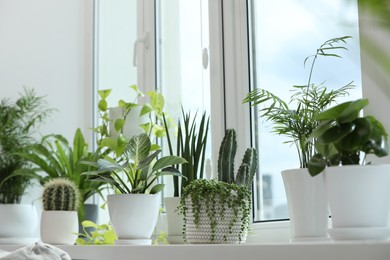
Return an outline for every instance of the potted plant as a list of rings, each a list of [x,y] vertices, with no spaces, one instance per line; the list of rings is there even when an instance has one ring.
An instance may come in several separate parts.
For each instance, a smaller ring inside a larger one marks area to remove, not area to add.
[[[23,151],[16,153],[26,161],[31,163],[35,167],[22,170],[16,173],[26,175],[39,175],[39,180],[42,185],[51,179],[60,178],[65,178],[71,180],[77,187],[80,192],[80,201],[78,209],[79,223],[86,219],[97,222],[97,215],[98,207],[94,204],[86,204],[87,200],[96,194],[100,194],[105,187],[104,183],[89,181],[88,176],[82,175],[82,173],[91,170],[91,166],[80,163],[85,160],[96,160],[101,157],[100,149],[93,153],[88,151],[88,145],[85,140],[81,130],[77,129],[74,136],[72,145],[61,135],[55,134],[47,135],[42,138],[41,142],[29,145]]]
[[[260,116],[273,123],[273,132],[289,139],[285,142],[296,148],[299,160],[299,169],[284,170],[282,174],[288,205],[291,228],[291,241],[313,240],[317,239],[321,240],[327,238],[328,216],[328,211],[324,184],[322,178],[312,178],[309,174],[307,169],[309,160],[315,153],[315,140],[309,137],[320,122],[317,119],[317,115],[326,109],[339,98],[348,94],[348,92],[353,86],[351,82],[344,86],[334,90],[330,90],[322,84],[318,85],[312,83],[312,77],[317,59],[320,57],[341,57],[334,51],[341,50],[346,50],[345,43],[349,36],[345,36],[338,38],[334,38],[326,41],[319,47],[314,55],[306,58],[304,64],[312,57],[309,75],[306,84],[302,86],[293,86],[293,92],[289,102],[285,102],[280,98],[270,92],[263,89],[256,89],[250,92],[244,100],[244,102],[251,102],[251,106],[258,105],[264,105],[264,107],[260,107]]]
[[[32,236],[38,225],[38,219],[35,207],[30,204],[25,204],[21,203],[22,196],[25,194],[25,190],[33,183],[32,180],[37,177],[35,174],[16,174],[25,168],[29,168],[28,163],[15,152],[24,151],[29,144],[36,142],[33,136],[45,119],[53,110],[48,108],[43,96],[37,96],[34,90],[25,88],[24,91],[13,104],[10,99],[2,99],[0,103],[0,202],[0,215],[2,220],[0,227],[0,237],[28,237]]]
[[[78,229],[78,221],[77,210],[79,203],[79,192],[75,184],[70,180],[62,178],[55,178],[45,184],[43,194],[42,196],[43,210],[41,218],[41,238],[42,242],[50,244],[56,244],[73,245],[77,239],[77,235],[75,233]]]
[[[110,184],[115,188],[116,194],[109,195],[107,199],[110,219],[114,229],[118,237],[116,244],[151,244],[150,238],[155,227],[159,211],[160,203],[161,198],[157,195],[164,188],[164,184],[158,182],[158,177],[166,175],[170,175],[181,176],[181,174],[173,165],[181,164],[186,162],[183,158],[176,156],[165,156],[157,159],[160,150],[152,151],[152,144],[147,134],[143,133],[132,137],[126,146],[122,157],[116,158],[118,162],[105,159],[100,159],[96,162],[91,161],[87,164],[97,167],[96,171],[82,173],[97,181]]]
[[[204,112],[202,115],[198,125],[197,122],[197,112],[192,117],[191,113],[185,113],[182,107],[182,120],[178,119],[178,125],[175,155],[179,156],[185,159],[189,163],[183,164],[178,167],[185,178],[173,177],[174,197],[164,197],[164,203],[166,210],[169,242],[183,242],[182,239],[183,217],[177,210],[180,203],[180,196],[183,192],[184,189],[191,181],[204,178],[205,158],[209,125],[209,120]],[[170,155],[174,155],[172,141],[168,130],[169,128],[165,116],[163,116],[164,125],[166,130],[167,141]]]
[[[155,137],[157,138],[165,136],[165,130],[162,124],[162,117],[165,112],[163,111],[165,103],[163,95],[155,91],[147,92],[150,102],[146,102],[142,105],[137,103],[138,99],[145,97],[145,94],[140,91],[135,84],[129,87],[135,92],[135,96],[134,100],[129,102],[122,99],[119,100],[116,107],[109,107],[107,99],[111,93],[111,89],[98,90],[98,93],[100,98],[98,105],[100,124],[94,130],[98,135],[97,143],[99,147],[104,147],[107,153],[115,152],[115,156],[120,156],[123,152],[127,143],[132,136],[142,133],[146,133],[151,139]],[[157,144],[153,143],[152,146],[152,150],[156,150],[160,148]]]
[[[390,235],[389,228],[390,206],[390,192],[388,188],[390,181],[390,165],[375,165],[367,163],[366,155],[373,154],[379,157],[388,155],[387,133],[382,124],[374,117],[369,115],[361,116],[361,110],[368,105],[368,99],[359,99],[359,100],[342,103],[319,114],[317,118],[321,123],[310,136],[316,140],[317,153],[309,161],[309,172],[314,177],[323,171],[332,219],[332,227],[329,231],[332,239],[387,239]]]
[[[236,137],[236,132],[232,129],[228,129],[220,146],[218,164],[218,180],[210,180],[200,179],[192,181],[184,190],[181,198],[180,209],[184,217],[184,225],[183,230],[185,242],[194,243],[245,243],[247,234],[251,221],[251,188],[252,180],[256,170],[257,164],[257,151],[253,148],[247,149],[236,175],[234,172],[234,160],[237,146]]]

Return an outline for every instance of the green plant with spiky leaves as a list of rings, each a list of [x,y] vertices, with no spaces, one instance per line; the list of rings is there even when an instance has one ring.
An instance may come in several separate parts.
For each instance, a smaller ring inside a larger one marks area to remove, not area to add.
[[[348,95],[348,91],[354,87],[353,81],[340,88],[333,90],[329,90],[322,84],[317,85],[312,82],[312,77],[317,59],[320,57],[333,57],[342,58],[336,51],[341,50],[348,50],[345,46],[347,39],[351,38],[349,35],[344,37],[334,38],[326,41],[318,48],[315,54],[306,58],[304,62],[305,65],[312,58],[308,79],[306,84],[302,86],[293,86],[293,92],[289,102],[285,102],[280,98],[272,93],[264,89],[256,89],[250,92],[243,101],[250,102],[252,106],[256,106],[265,105],[259,108],[260,116],[273,123],[273,128],[272,132],[287,137],[289,140],[285,142],[295,146],[298,153],[300,164],[300,168],[307,168],[309,160],[315,154],[315,139],[308,138],[320,122],[315,118],[320,112],[326,109],[340,97]]]
[[[204,112],[198,126],[197,123],[197,113],[192,117],[190,111],[189,113],[185,113],[182,107],[182,119],[178,119],[178,130],[176,144],[176,155],[185,159],[189,163],[182,164],[180,168],[182,175],[186,177],[181,179],[180,183],[178,176],[173,176],[174,190],[174,196],[177,197],[182,193],[184,188],[192,181],[198,179],[202,179],[204,175],[205,156],[209,126],[209,119]],[[169,134],[168,127],[165,116],[163,116],[164,124],[166,131],[166,133],[170,155],[174,154],[172,146],[171,138]]]
[[[48,108],[44,96],[37,96],[34,89],[25,88],[24,91],[14,103],[11,103],[10,99],[2,99],[0,103],[0,193],[0,203],[20,203],[22,197],[27,187],[31,184],[31,180],[40,177],[35,174],[14,174],[22,169],[30,168],[25,160],[16,153],[26,151],[26,147],[31,144],[36,142],[33,135],[48,116],[54,110]]]
[[[86,160],[92,160],[97,161],[101,156],[100,148],[93,152],[88,152],[88,146],[80,128],[75,131],[72,145],[66,138],[61,135],[55,134],[47,135],[43,137],[40,143],[32,144],[26,147],[25,151],[16,153],[26,161],[32,164],[34,167],[30,169],[22,169],[13,173],[20,176],[37,174],[41,185],[55,178],[65,178],[74,182],[80,191],[80,205],[78,214],[80,223],[85,217],[85,210],[84,203],[95,194],[101,194],[101,191],[107,186],[102,183],[90,181],[88,177],[81,174],[84,172],[92,170],[91,166],[80,163]]]

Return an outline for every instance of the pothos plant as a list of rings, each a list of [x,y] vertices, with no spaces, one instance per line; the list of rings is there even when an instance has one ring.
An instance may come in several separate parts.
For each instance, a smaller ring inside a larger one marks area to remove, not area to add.
[[[300,168],[307,168],[309,160],[315,154],[315,140],[310,138],[310,136],[318,125],[317,115],[326,109],[339,98],[347,95],[349,90],[354,87],[353,81],[340,88],[334,90],[330,90],[323,84],[313,84],[312,78],[316,62],[319,57],[342,57],[335,52],[338,50],[348,50],[344,45],[350,36],[344,36],[327,40],[319,47],[314,55],[307,57],[304,61],[304,66],[308,60],[312,59],[309,73],[306,85],[293,86],[293,93],[288,102],[286,102],[274,94],[264,89],[258,88],[248,93],[243,102],[250,102],[252,106],[259,106],[260,116],[273,123],[273,128],[272,132],[286,137],[289,139],[285,142],[295,146],[299,156]]]
[[[209,238],[209,242],[222,242],[218,240],[222,237],[222,241],[227,241],[233,238],[240,243],[247,233],[251,222],[251,191],[252,180],[257,168],[257,151],[253,148],[248,148],[245,153],[236,175],[234,171],[234,161],[237,147],[236,134],[235,129],[227,129],[220,147],[218,162],[218,180],[212,180],[198,179],[191,182],[184,188],[180,203],[179,210],[184,216],[184,225],[183,229],[184,237],[186,241],[186,226],[193,219],[196,228],[199,229],[201,224],[201,214],[205,214],[208,221],[211,234]],[[217,226],[223,221],[227,222],[228,229],[222,234],[217,234]],[[240,227],[238,233],[234,233],[233,227],[238,224]],[[188,218],[189,209],[195,218]],[[233,211],[233,217],[229,218],[228,210]]]
[[[326,166],[353,165],[366,164],[366,155],[371,154],[381,157],[388,155],[389,149],[387,140],[388,134],[382,124],[374,117],[370,115],[364,116],[360,114],[362,109],[368,105],[368,99],[360,99],[353,101],[345,102],[329,109],[317,115],[316,120],[321,122],[311,135],[310,137],[316,140],[316,147],[318,152],[310,159],[308,169],[310,174],[314,176],[322,172]]]
[[[165,130],[162,121],[164,110],[165,101],[163,95],[156,91],[152,91],[145,93],[149,97],[150,103],[145,101],[143,105],[138,104],[141,98],[146,98],[145,94],[140,91],[136,85],[131,85],[130,87],[135,93],[135,98],[131,101],[127,101],[120,99],[116,105],[121,109],[121,116],[117,118],[110,118],[110,112],[109,105],[107,100],[111,93],[112,89],[107,89],[99,90],[98,92],[100,99],[98,103],[99,118],[100,124],[94,130],[97,134],[97,143],[100,148],[105,148],[107,153],[114,152],[116,156],[120,156],[124,151],[127,144],[131,137],[124,134],[124,128],[131,111],[135,110],[136,107],[141,108],[138,117],[148,117],[147,122],[139,125],[150,138],[155,137],[163,137],[165,134]],[[110,133],[110,125],[113,125],[115,130],[118,134],[117,136]],[[158,144],[153,144],[151,148],[155,150],[159,149]]]
[[[84,172],[83,175],[89,176],[91,181],[96,181],[110,184],[114,187],[117,193],[126,194],[132,193],[141,194],[154,194],[159,192],[164,188],[165,184],[157,182],[158,177],[166,175],[183,176],[173,165],[178,165],[186,162],[186,160],[177,156],[166,156],[157,158],[161,150],[152,151],[152,145],[149,136],[144,133],[132,137],[126,145],[123,154],[124,156],[120,158],[121,161],[117,162],[110,159],[98,159],[97,162],[93,161],[86,161],[82,163],[98,168],[94,171]]]

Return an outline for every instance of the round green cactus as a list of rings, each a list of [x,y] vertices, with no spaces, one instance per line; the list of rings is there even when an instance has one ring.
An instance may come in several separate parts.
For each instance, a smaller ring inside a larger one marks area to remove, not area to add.
[[[42,198],[44,210],[71,211],[77,211],[80,198],[78,189],[73,182],[67,179],[61,178],[56,178],[44,184],[44,189]]]

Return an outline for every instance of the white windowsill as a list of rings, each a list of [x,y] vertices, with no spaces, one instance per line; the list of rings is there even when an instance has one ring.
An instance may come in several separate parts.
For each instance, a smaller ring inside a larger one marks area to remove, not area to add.
[[[388,260],[390,256],[390,242],[330,242],[328,243],[300,243],[296,244],[284,243],[260,244],[230,245],[179,245],[157,246],[57,246],[70,254],[73,259],[107,260],[108,259],[123,260],[127,259],[164,260],[187,259],[185,260],[214,259],[229,260],[262,259],[283,260],[287,259],[292,260],[296,259],[303,260],[330,260],[343,259],[366,260]],[[19,246],[0,246],[1,250],[11,251],[16,250]]]

